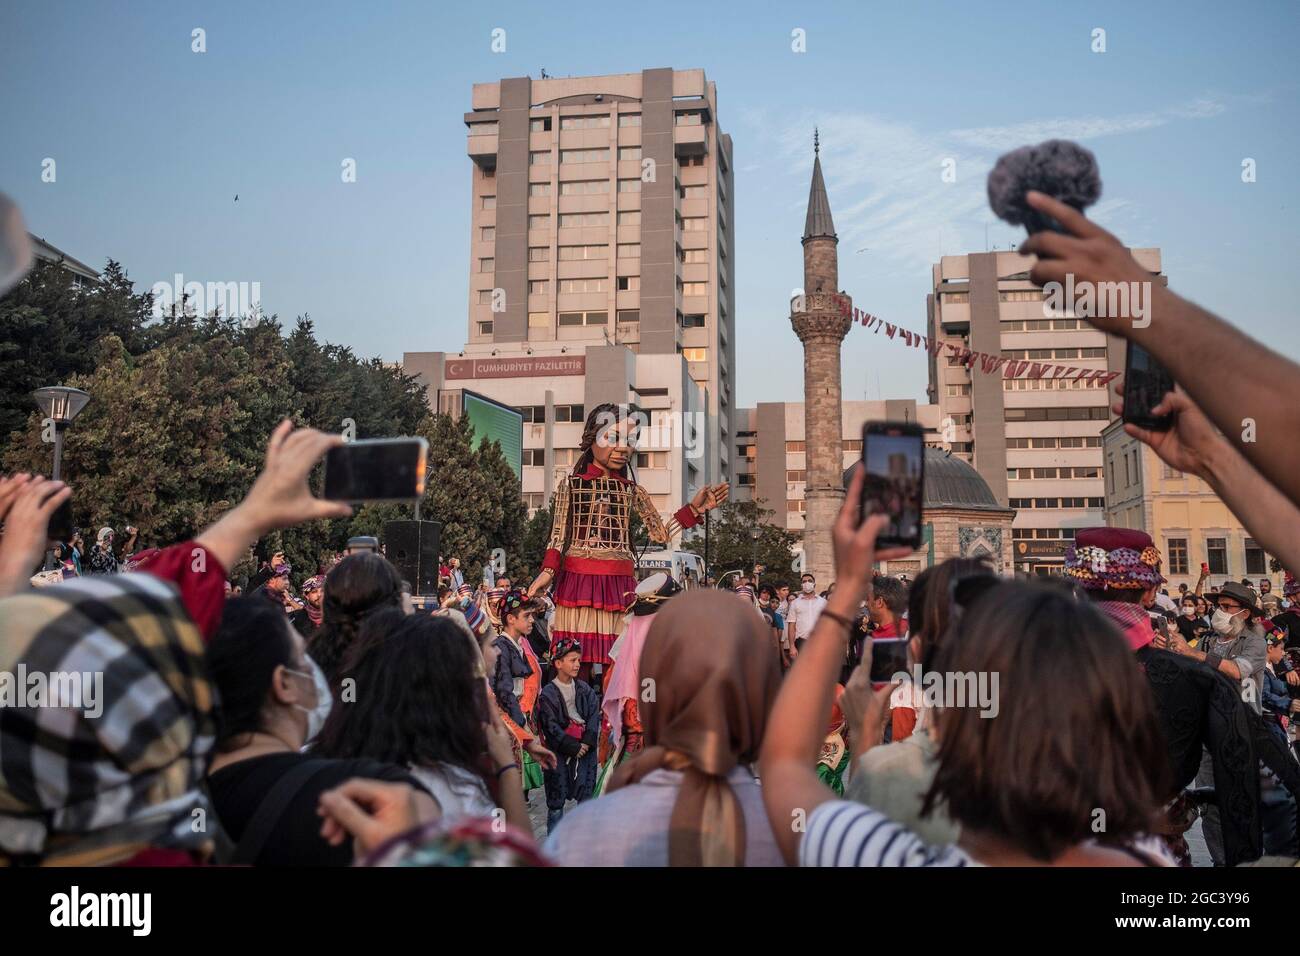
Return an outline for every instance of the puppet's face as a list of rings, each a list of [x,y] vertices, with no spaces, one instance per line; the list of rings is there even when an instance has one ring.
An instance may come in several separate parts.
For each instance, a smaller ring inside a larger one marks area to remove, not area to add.
[[[592,448],[593,458],[601,467],[611,472],[618,472],[625,468],[630,458],[636,439],[638,427],[634,420],[628,418],[613,423],[598,432]]]

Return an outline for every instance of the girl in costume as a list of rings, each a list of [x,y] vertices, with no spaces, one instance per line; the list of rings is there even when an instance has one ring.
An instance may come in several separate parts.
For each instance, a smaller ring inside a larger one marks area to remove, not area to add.
[[[638,437],[638,421],[645,414],[625,405],[606,403],[593,408],[586,421],[580,445],[582,453],[572,473],[559,486],[554,499],[552,532],[540,573],[530,586],[528,596],[533,597],[554,580],[555,614],[551,630],[552,643],[567,638],[579,641],[583,649],[583,678],[589,678],[595,665],[608,666],[610,649],[619,634],[626,609],[625,594],[636,590],[635,559],[631,537],[631,518],[634,511],[646,526],[650,539],[665,546],[678,531],[695,526],[703,514],[725,501],[730,490],[726,483],[701,488],[688,505],[678,510],[666,524],[661,518],[648,492],[631,477],[629,460]]]

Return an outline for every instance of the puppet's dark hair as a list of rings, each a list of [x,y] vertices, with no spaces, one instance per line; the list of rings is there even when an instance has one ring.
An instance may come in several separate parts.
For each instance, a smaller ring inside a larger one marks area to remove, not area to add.
[[[1096,202],[1102,192],[1099,170],[1093,153],[1073,142],[1062,140],[1049,140],[1034,146],[1025,146],[1005,154],[1000,158],[988,176],[987,189],[990,206],[998,217],[1013,225],[1024,225],[1031,234],[1056,227],[1053,220],[1030,206],[1025,201],[1026,191],[1034,190],[1047,194],[1081,211]]]
[[[571,474],[580,475],[588,468],[594,459],[593,448],[599,431],[613,422],[621,421],[638,414],[645,416],[645,412],[635,404],[602,403],[592,408],[587,417],[580,441],[580,449],[582,453],[575,464]]]

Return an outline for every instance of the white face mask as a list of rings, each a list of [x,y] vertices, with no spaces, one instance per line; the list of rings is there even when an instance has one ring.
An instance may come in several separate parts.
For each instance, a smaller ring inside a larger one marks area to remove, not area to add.
[[[311,709],[295,703],[293,706],[307,714],[308,724],[304,743],[311,743],[321,730],[331,711],[332,705],[332,697],[327,679],[317,663],[308,655],[307,660],[311,670],[307,672],[286,668],[289,673],[313,680],[316,694],[316,705]]]
[[[1220,608],[1216,608],[1211,621],[1211,626],[1216,633],[1222,636],[1234,636],[1240,629],[1244,622]]]
[[[1182,610],[1183,616],[1190,619],[1196,617],[1196,610],[1194,606],[1185,606]]]
[[[815,585],[813,582],[808,582],[804,581],[801,585],[802,592],[806,594],[810,594],[814,591]]]

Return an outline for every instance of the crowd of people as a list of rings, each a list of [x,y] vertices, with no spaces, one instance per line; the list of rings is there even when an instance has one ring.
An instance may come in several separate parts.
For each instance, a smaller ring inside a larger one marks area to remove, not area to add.
[[[55,549],[61,581],[34,588],[31,575],[49,561],[49,519],[72,492],[64,483],[22,473],[0,479],[0,674],[111,674],[89,702],[0,700],[0,864],[156,865],[969,866],[1171,866],[1189,862],[1186,834],[1198,819],[1214,863],[1296,862],[1300,769],[1294,720],[1300,706],[1300,587],[1291,572],[1280,581],[1232,582],[1167,594],[1161,555],[1149,534],[1125,528],[1079,529],[1061,577],[1022,580],[977,557],[945,560],[908,581],[875,570],[907,549],[876,547],[886,516],[859,513],[864,474],[856,468],[833,530],[834,582],[738,580],[732,588],[683,588],[666,574],[630,578],[625,523],[641,492],[623,473],[629,443],[625,423],[592,421],[542,572],[525,586],[489,567],[478,581],[453,557],[442,563],[437,596],[415,595],[373,539],[356,539],[294,588],[285,555],[272,553],[248,582],[231,582],[230,571],[275,530],[352,513],[348,505],[313,497],[307,477],[340,438],[282,422],[247,498],[191,540],[140,550],[135,530],[101,529],[88,553],[79,534]],[[1155,322],[1184,322],[1176,350],[1140,329],[1110,328],[1145,343],[1182,384],[1162,402],[1175,421],[1167,433],[1125,427],[1172,467],[1204,477],[1287,569],[1300,570],[1300,456],[1293,441],[1238,445],[1229,436],[1251,400],[1261,434],[1300,435],[1300,411],[1268,391],[1300,379],[1300,369],[1162,289]],[[1069,270],[1096,281],[1128,277],[1137,266],[1119,243],[1068,207],[1041,196],[1030,200],[1068,230],[1030,238],[1038,283]],[[1200,371],[1229,334],[1261,371],[1231,390],[1215,389]],[[667,538],[726,497],[714,486],[651,531]],[[906,667],[895,675],[872,674],[883,648],[905,646]],[[622,525],[607,521],[610,502],[620,503]]]

